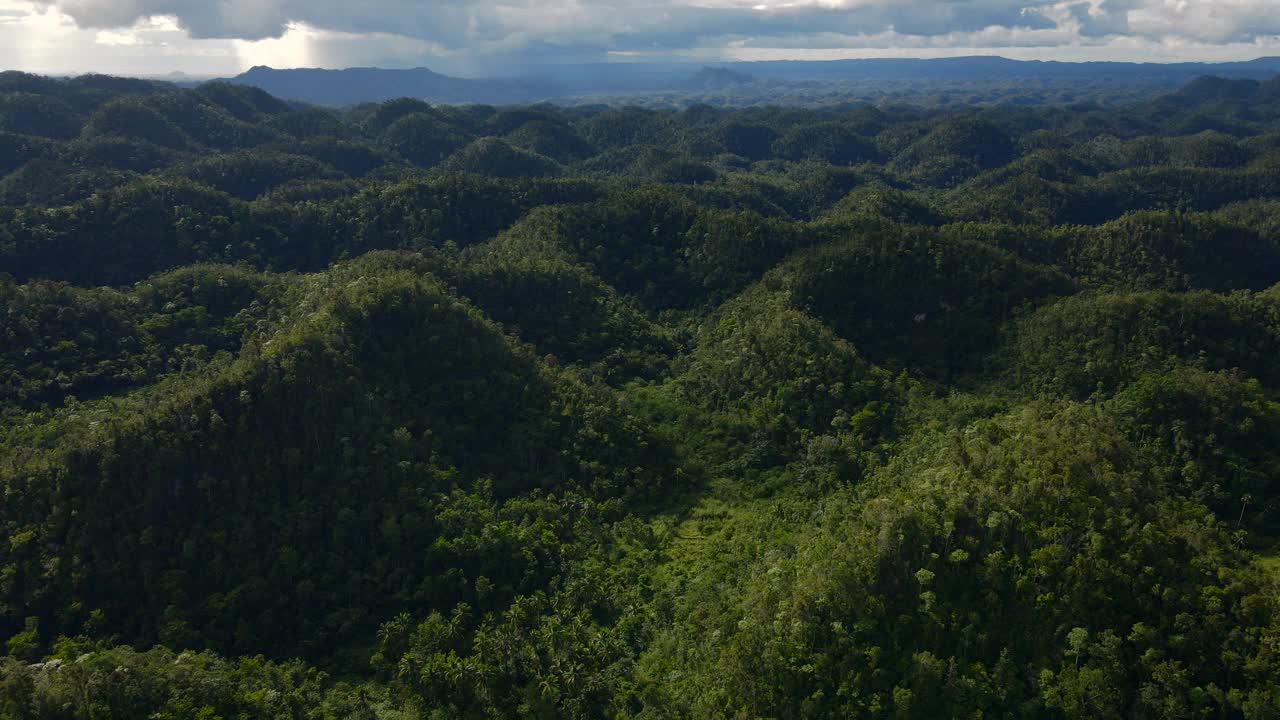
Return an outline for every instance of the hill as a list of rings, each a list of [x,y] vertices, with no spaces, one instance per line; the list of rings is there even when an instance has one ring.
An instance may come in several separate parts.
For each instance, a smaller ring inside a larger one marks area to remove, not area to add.
[[[963,58],[929,93],[1004,72],[998,102],[860,103],[786,104],[787,92],[830,88],[727,68],[690,69],[677,99],[641,105],[457,104],[402,97],[336,109],[287,101],[250,86],[0,74],[0,719],[23,719],[789,718],[1276,718],[1280,691],[1280,78],[1197,76],[1161,95],[1132,90],[1129,102],[1056,102],[1030,71],[1077,72]],[[804,72],[921,72],[915,63],[813,66]],[[761,88],[778,95],[767,105],[728,107]],[[632,66],[633,89],[664,79]],[[421,71],[422,88],[453,82]]]

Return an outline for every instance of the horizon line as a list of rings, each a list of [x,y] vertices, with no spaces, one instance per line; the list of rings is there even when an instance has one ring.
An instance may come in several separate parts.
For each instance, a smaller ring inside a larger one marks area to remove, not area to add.
[[[1280,55],[1261,55],[1245,60],[1088,60],[1020,59],[998,54],[973,54],[956,56],[928,57],[877,56],[873,57],[817,59],[774,59],[746,60],[742,59],[702,60],[684,58],[658,59],[650,57],[640,58],[630,57],[614,60],[596,60],[584,62],[550,62],[530,65],[528,69],[547,68],[562,68],[579,66],[674,65],[714,67],[736,65],[768,65],[790,63],[806,65],[827,65],[839,63],[881,62],[885,61],[904,62],[939,63],[981,59],[1000,60],[1018,64],[1072,65],[1117,65],[1173,67],[1191,65],[1216,66],[1245,65],[1270,60],[1280,61]],[[175,70],[150,73],[108,72],[89,70],[59,71],[36,71],[17,68],[4,68],[1,72],[18,72],[54,78],[67,78],[96,75],[155,80],[170,78],[211,79],[234,77],[223,74],[198,74]],[[276,71],[314,71],[337,72],[360,70],[395,71],[425,71],[446,75],[425,65],[404,66],[357,65],[340,67],[303,66],[281,67],[259,64],[243,69],[240,74],[260,69]],[[501,78],[512,76],[489,75],[453,75],[465,79]]]

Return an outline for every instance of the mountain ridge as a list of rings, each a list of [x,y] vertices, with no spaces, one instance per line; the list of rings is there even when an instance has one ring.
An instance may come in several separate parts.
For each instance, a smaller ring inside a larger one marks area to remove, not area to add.
[[[283,99],[335,106],[408,97],[449,104],[513,104],[650,93],[728,92],[763,97],[769,92],[762,83],[744,82],[747,78],[798,87],[818,82],[865,92],[902,92],[899,83],[913,81],[964,87],[995,87],[1003,82],[1030,78],[1066,88],[1086,82],[1127,87],[1149,96],[1167,91],[1203,75],[1264,80],[1280,71],[1280,57],[1261,57],[1248,61],[1217,63],[1151,63],[1104,61],[1077,62],[1009,59],[999,56],[968,56],[952,58],[872,58],[814,61],[794,60],[740,61],[717,63],[596,63],[534,66],[519,76],[456,77],[422,67],[398,69],[373,67],[276,69],[262,64],[226,81],[260,88]],[[720,77],[708,84],[707,77]],[[722,82],[732,75],[734,82]]]

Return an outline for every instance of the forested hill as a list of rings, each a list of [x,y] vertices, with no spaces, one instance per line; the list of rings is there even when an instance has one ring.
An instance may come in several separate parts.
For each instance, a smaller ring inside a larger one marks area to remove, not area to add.
[[[550,101],[566,104],[622,103],[681,108],[700,103],[729,106],[778,104],[820,106],[871,102],[958,106],[1009,103],[1040,105],[1082,102],[1116,105],[1164,94],[1202,75],[1265,81],[1280,72],[1280,57],[1265,57],[1245,62],[1207,63],[1062,62],[1020,61],[999,57],[979,56],[929,59],[862,59],[823,61],[767,61],[723,63],[710,67],[682,62],[634,62],[539,65],[509,69],[497,77],[455,78],[425,69],[350,68],[341,70],[253,68],[228,82],[257,87],[285,99],[336,106],[383,101],[403,96],[434,102],[505,104]]]
[[[0,94],[0,718],[829,718],[1280,718],[1280,80],[1202,77],[1166,95],[1118,106],[1017,103],[963,110],[914,105],[659,109],[624,106],[445,106],[406,98],[336,110],[288,103],[255,88],[220,82],[190,88],[94,75],[62,80],[3,72]],[[753,79],[709,71],[702,86],[735,87]]]

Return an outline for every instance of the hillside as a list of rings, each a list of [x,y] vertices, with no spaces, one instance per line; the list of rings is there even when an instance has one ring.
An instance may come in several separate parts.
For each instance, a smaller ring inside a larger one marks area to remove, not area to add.
[[[963,108],[902,104],[751,108],[447,104],[403,96],[339,109],[289,102],[260,89],[220,81],[191,88],[94,76],[59,79],[3,72],[0,88],[0,719],[403,718],[1277,718],[1280,700],[1280,79],[1248,76],[1194,78],[1169,92],[1115,105],[1014,102]],[[771,87],[782,67],[693,68],[698,88]],[[426,70],[408,73],[425,87],[472,92]]]

